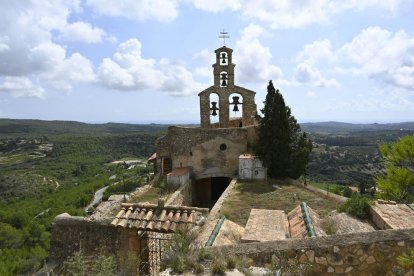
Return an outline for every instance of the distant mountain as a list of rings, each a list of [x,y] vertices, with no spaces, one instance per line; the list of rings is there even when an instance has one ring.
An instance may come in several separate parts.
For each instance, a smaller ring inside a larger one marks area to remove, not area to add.
[[[90,124],[72,121],[52,121],[17,119],[0,119],[0,137],[16,137],[20,136],[25,137],[29,136],[33,137],[38,136],[65,135],[96,135],[117,134],[142,133],[146,133],[150,134],[157,133],[167,130],[168,125],[152,124],[126,124],[116,123],[94,124]]]
[[[380,124],[376,123],[370,124],[357,124],[329,121],[331,122],[306,123],[300,123],[301,129],[307,132],[314,133],[337,134],[354,132],[361,131],[372,131],[395,130],[414,130],[414,122],[391,123],[387,124]]]

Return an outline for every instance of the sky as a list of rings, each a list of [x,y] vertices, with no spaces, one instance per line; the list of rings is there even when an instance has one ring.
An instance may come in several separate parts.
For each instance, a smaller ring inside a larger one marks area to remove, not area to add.
[[[224,45],[219,36],[223,28],[231,38],[226,39],[226,46],[232,48],[235,66],[235,84],[255,91],[258,109],[262,108],[269,79],[279,89],[298,122],[339,121],[357,123],[381,123],[414,121],[414,0],[254,0],[193,0],[22,0],[16,1],[0,0],[0,118],[56,120],[70,120],[86,122],[199,123],[199,93],[213,84],[214,50]]]

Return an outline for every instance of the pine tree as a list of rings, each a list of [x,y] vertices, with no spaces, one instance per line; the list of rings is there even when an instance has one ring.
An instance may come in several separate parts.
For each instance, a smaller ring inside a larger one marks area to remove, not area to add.
[[[312,149],[312,142],[307,138],[306,133],[302,132],[299,125],[296,120],[291,114],[291,110],[285,103],[283,97],[277,89],[276,91],[271,80],[267,88],[268,92],[264,104],[264,108],[260,111],[263,113],[263,117],[258,116],[259,125],[258,128],[258,139],[255,146],[255,152],[267,167],[269,176],[275,178],[281,178],[285,177],[298,178],[304,171],[309,159],[309,155]]]
[[[401,138],[390,146],[386,144],[380,145],[380,151],[385,161],[386,175],[385,177],[379,176],[376,179],[380,191],[379,196],[385,199],[390,199],[399,202],[407,202],[412,201],[412,195],[410,200],[409,192],[414,186],[414,136],[410,135]]]

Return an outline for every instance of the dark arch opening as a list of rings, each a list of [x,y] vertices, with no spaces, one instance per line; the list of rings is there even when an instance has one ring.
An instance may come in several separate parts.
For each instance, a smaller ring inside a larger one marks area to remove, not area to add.
[[[226,189],[230,183],[231,178],[227,177],[213,177],[209,178],[205,178],[194,181],[193,186],[193,205],[198,207],[207,208],[211,209]]]

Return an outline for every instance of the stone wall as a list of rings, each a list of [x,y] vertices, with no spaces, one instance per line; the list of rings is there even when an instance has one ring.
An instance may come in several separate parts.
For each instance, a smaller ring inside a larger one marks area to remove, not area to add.
[[[358,233],[301,239],[295,239],[267,242],[242,244],[205,248],[209,251],[220,250],[224,256],[231,254],[247,256],[253,259],[254,264],[262,266],[271,263],[272,259],[277,262],[283,259],[287,259],[291,263],[305,263],[309,264],[307,272],[311,275],[329,275],[336,274],[359,275],[413,275],[413,270],[405,270],[396,263],[397,256],[407,252],[408,249],[414,247],[414,229],[401,229],[399,230],[382,230],[370,232]]]
[[[168,200],[167,199],[166,205],[188,206],[192,206],[193,202],[192,197],[192,183],[191,179],[188,179],[186,183],[180,186],[180,188],[172,194]]]
[[[81,249],[87,255],[91,255],[98,252],[102,249],[106,249],[110,253],[115,253],[125,246],[122,242],[122,231],[110,224],[110,221],[102,220],[92,220],[82,217],[71,216],[66,213],[58,216],[54,219],[52,226],[51,240],[49,257],[51,263],[60,263],[64,261],[75,253]]]
[[[177,127],[169,127],[167,135],[157,140],[157,166],[160,166],[162,158],[171,158],[172,162],[172,169],[182,167],[192,167],[194,179],[199,179],[218,176],[231,177],[237,175],[238,169],[238,158],[240,154],[245,153],[251,150],[250,146],[254,144],[254,127],[219,129],[187,128]]]

